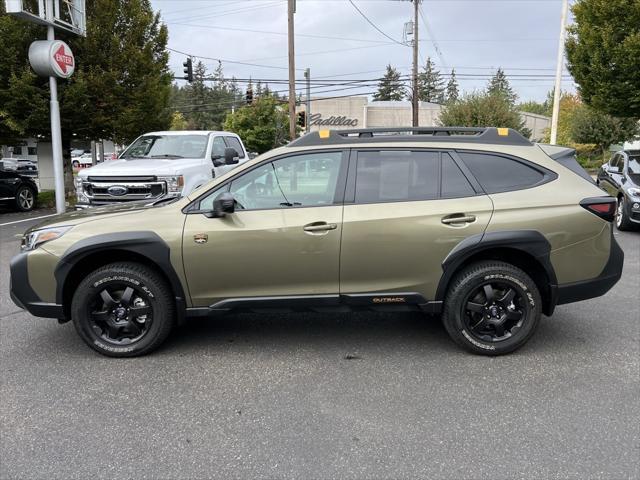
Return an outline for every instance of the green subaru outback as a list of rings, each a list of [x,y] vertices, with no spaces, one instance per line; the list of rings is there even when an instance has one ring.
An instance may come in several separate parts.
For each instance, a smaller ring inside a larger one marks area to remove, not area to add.
[[[452,340],[470,351],[491,356],[519,349],[533,334],[543,313],[551,316],[556,306],[603,295],[620,279],[624,256],[611,231],[617,200],[604,194],[578,165],[571,149],[533,144],[513,130],[491,128],[421,128],[415,129],[324,131],[309,134],[246,163],[180,199],[130,203],[61,215],[24,233],[21,253],[11,262],[11,295],[16,304],[35,315],[73,322],[83,341],[103,355],[122,357],[146,354],[162,344],[175,326],[189,317],[203,317],[237,311],[274,312],[294,311],[341,312],[351,310],[414,311],[440,315]],[[228,148],[225,160],[233,164],[234,151]]]

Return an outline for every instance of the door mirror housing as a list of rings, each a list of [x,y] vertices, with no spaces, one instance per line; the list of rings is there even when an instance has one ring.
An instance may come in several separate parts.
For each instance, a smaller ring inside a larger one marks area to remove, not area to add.
[[[237,151],[233,148],[229,147],[226,147],[224,153],[224,161],[226,165],[231,165],[240,163],[239,162],[239,155]]]
[[[208,218],[222,218],[229,214],[234,213],[235,209],[235,200],[232,194],[228,192],[223,192],[217,196],[214,200],[213,205],[213,210],[205,213]]]

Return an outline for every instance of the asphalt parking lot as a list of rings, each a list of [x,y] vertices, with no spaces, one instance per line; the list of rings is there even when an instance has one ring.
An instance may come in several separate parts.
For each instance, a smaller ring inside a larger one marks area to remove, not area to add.
[[[603,298],[558,308],[553,318],[544,318],[536,335],[523,349],[506,357],[486,358],[463,353],[450,341],[438,321],[415,314],[352,314],[232,315],[213,320],[191,322],[176,332],[167,345],[151,356],[125,360],[102,358],[83,344],[70,325],[33,317],[17,308],[9,298],[9,259],[17,252],[19,240],[14,237],[35,221],[0,225],[0,479],[109,478],[392,478],[511,479],[516,478],[635,479],[640,478],[640,232],[616,235],[626,254],[624,278]],[[20,220],[20,215],[1,215],[0,224]]]

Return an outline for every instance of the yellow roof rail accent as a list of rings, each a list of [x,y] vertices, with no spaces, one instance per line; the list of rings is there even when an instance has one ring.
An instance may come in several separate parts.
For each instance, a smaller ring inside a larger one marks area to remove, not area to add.
[[[509,129],[507,128],[498,128],[497,131],[499,136],[508,136],[509,132]]]
[[[326,139],[330,137],[330,130],[319,130],[319,137],[323,139]]]

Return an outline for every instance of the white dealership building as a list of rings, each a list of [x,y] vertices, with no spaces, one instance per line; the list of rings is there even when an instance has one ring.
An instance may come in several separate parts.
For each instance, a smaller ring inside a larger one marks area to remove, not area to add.
[[[324,128],[337,129],[387,127],[404,127],[411,126],[412,118],[411,103],[407,101],[377,101],[369,102],[366,97],[358,96],[331,98],[311,97],[311,113],[308,120],[312,131]],[[525,124],[532,132],[532,139],[539,140],[543,138],[545,129],[550,127],[550,118],[545,116],[525,112],[521,112]],[[419,102],[419,126],[437,126],[442,105],[428,102]],[[297,111],[306,111],[304,99]]]

